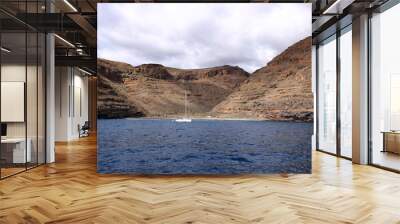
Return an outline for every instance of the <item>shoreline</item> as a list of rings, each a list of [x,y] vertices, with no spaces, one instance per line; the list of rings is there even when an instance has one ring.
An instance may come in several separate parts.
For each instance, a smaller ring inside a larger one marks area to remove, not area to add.
[[[248,118],[217,118],[213,117],[209,118],[201,117],[190,117],[190,119],[195,120],[216,120],[221,121],[225,120],[238,121],[268,121],[264,119]],[[134,120],[173,120],[180,119],[183,117],[146,117],[138,118],[132,117],[128,117],[123,119]]]
[[[205,117],[191,117],[192,120],[216,121],[260,121],[279,122],[283,122],[302,123],[313,123],[313,121],[292,120],[273,120],[257,118],[231,118],[211,117],[209,118]],[[101,120],[118,119],[135,120],[170,120],[172,121],[183,117],[126,117],[124,118],[101,118],[97,120]]]

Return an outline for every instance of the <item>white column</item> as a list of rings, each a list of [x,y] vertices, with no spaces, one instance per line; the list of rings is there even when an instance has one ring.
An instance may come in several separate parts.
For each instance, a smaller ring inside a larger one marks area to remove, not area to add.
[[[55,162],[55,146],[54,142],[55,126],[55,43],[54,34],[50,33],[46,35],[46,163],[50,163]],[[46,12],[54,12],[54,6],[50,1],[46,1]]]
[[[54,143],[55,123],[55,54],[54,50],[55,46],[54,39],[54,34],[47,34],[46,39],[47,50],[46,55],[47,66],[46,69],[46,101],[46,147],[46,163],[51,163],[55,161],[55,147]]]
[[[353,31],[352,38],[352,64],[353,62],[352,71],[353,75],[352,84],[352,96],[353,94],[352,104],[352,159],[354,163],[361,164],[368,164],[368,15],[362,15],[361,16],[353,19],[352,30]]]

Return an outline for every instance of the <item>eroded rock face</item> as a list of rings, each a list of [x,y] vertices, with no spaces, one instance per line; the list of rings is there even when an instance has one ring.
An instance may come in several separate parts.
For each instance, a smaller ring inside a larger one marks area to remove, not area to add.
[[[146,77],[163,80],[173,80],[174,78],[164,66],[159,64],[142,64],[144,65],[136,66],[134,69],[134,73],[142,75]]]
[[[265,66],[250,74],[239,67],[226,65],[217,67],[200,69],[181,69],[168,67],[158,64],[145,64],[137,66],[102,59],[98,59],[98,115],[102,118],[143,117],[162,117],[181,116],[184,112],[184,97],[186,89],[189,105],[189,113],[193,116],[208,116],[236,118],[249,118],[277,120],[313,121],[313,99],[311,87],[311,38],[307,38],[293,45],[272,60]]]
[[[276,120],[313,121],[313,99],[311,83],[311,38],[306,38],[293,45],[269,62],[266,66],[261,68],[256,71],[233,93],[222,102],[215,107],[212,112],[215,116],[228,117],[243,117]]]
[[[115,118],[136,117],[140,117],[145,115],[135,107],[130,104],[127,100],[126,94],[118,92],[118,87],[115,86],[115,84],[103,77],[99,77],[98,90],[98,118]]]
[[[239,67],[228,66],[200,69],[180,69],[167,67],[157,64],[145,64],[133,67],[132,65],[100,59],[98,61],[99,90],[98,105],[98,114],[105,118],[107,113],[118,114],[110,117],[120,117],[125,113],[125,117],[132,116],[165,117],[184,115],[184,98],[186,89],[189,105],[189,113],[194,116],[204,116],[236,89],[242,82],[248,78],[249,74]],[[116,112],[111,112],[112,108],[116,108]]]

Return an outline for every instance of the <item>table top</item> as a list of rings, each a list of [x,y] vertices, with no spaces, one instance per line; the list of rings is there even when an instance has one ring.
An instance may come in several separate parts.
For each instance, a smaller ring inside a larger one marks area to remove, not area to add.
[[[388,134],[400,134],[400,131],[381,131],[381,133]]]
[[[6,139],[1,139],[1,143],[18,143],[25,142],[25,138],[4,138]],[[29,139],[28,140],[29,142]]]

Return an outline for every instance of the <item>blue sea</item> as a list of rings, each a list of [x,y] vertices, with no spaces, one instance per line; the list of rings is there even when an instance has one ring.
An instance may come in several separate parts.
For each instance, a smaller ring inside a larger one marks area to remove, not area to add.
[[[138,174],[180,174],[184,175],[199,174],[221,174],[225,175],[236,174],[292,173],[311,173],[311,137],[313,129],[312,123],[265,121],[219,120],[194,120],[190,123],[178,123],[173,120],[127,119],[99,119],[98,124],[98,161],[97,168],[99,173]]]

